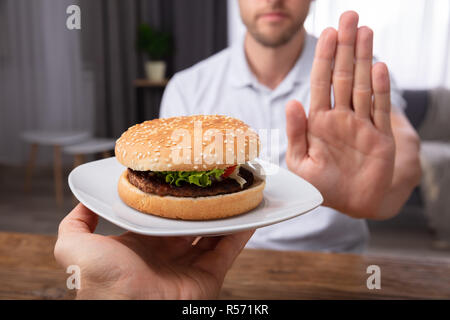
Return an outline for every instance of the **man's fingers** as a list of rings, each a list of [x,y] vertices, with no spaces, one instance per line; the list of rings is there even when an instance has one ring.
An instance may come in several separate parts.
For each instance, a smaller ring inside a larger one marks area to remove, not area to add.
[[[335,102],[335,109],[347,109],[351,107],[352,90],[353,82],[354,59],[355,55],[355,45],[358,21],[359,18],[357,13],[353,11],[349,11],[342,14],[339,23],[338,37],[334,69],[332,78]]]
[[[201,251],[213,250],[217,244],[223,237],[224,236],[215,236],[211,237],[203,237],[195,244],[195,248],[200,250]]]
[[[387,66],[383,63],[379,62],[374,65],[372,69],[372,78],[374,99],[373,114],[373,119],[375,127],[379,129],[382,132],[387,134],[391,133],[390,112],[391,108],[390,89],[390,83],[389,72]]]
[[[205,252],[204,254],[199,257],[195,263],[196,266],[204,270],[212,273],[216,275],[218,280],[223,280],[223,279],[237,257],[253,234],[255,230],[250,230],[225,236],[221,238],[219,242],[215,246],[213,250]]]
[[[327,28],[322,33],[316,46],[315,57],[313,63],[311,74],[311,99],[310,112],[314,112],[322,110],[329,110],[331,107],[330,97],[331,89],[331,79],[333,62],[336,49],[337,35],[337,31],[332,28]]]
[[[373,33],[371,29],[367,27],[362,27],[358,29],[356,40],[356,45],[355,54],[356,58],[355,65],[353,87],[353,98],[352,100],[355,113],[360,117],[369,119],[372,105],[372,95],[371,76],[373,53]]]
[[[307,124],[306,115],[303,107],[299,101],[292,100],[287,103],[286,109],[286,131],[288,139],[288,153],[292,156],[297,159],[302,159],[307,153],[307,135],[306,137]]]
[[[94,232],[98,223],[98,216],[91,211],[82,204],[78,204],[61,222],[59,226],[58,237],[70,233],[90,233]]]

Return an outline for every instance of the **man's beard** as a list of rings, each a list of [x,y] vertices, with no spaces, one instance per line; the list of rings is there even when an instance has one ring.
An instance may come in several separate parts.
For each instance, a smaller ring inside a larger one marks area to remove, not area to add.
[[[262,45],[266,47],[275,48],[282,46],[290,42],[293,37],[300,31],[302,26],[301,24],[297,25],[293,24],[288,28],[281,33],[276,36],[270,35],[266,35],[258,31],[255,26],[249,26],[248,31],[255,40]]]

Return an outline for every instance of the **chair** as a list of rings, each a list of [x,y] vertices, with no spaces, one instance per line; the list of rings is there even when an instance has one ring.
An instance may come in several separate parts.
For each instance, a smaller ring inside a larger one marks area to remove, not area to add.
[[[65,131],[61,132],[55,131],[28,131],[22,133],[22,138],[27,142],[31,144],[30,154],[26,168],[25,185],[25,191],[31,190],[31,181],[34,168],[39,145],[46,146],[53,146],[53,165],[55,189],[55,195],[58,205],[62,206],[63,202],[63,190],[61,148],[68,145],[76,143],[89,138],[90,133],[85,131]]]
[[[70,155],[74,156],[74,168],[84,163],[86,155],[93,154],[102,154],[103,158],[107,158],[111,156],[111,152],[115,146],[115,140],[111,139],[101,138],[90,138],[90,139],[68,146],[64,147],[63,152]],[[75,204],[79,201],[73,196],[74,204]]]
[[[111,156],[111,152],[115,146],[115,139],[97,138],[90,138],[90,139],[68,146],[64,147],[63,152],[70,155],[74,156],[74,167],[81,165],[84,161],[85,156],[91,154],[102,154],[103,157],[106,158]]]
[[[448,124],[448,119],[450,119],[450,91],[443,88],[437,88],[429,90],[404,91],[404,97],[408,104],[406,114],[417,130],[421,140],[422,181],[418,191],[414,193],[409,202],[421,205],[425,214],[429,226],[435,234],[437,239],[436,245],[442,247],[450,247],[450,200],[446,195],[447,191],[450,187],[450,128]],[[412,201],[414,196],[417,201]],[[420,196],[420,201],[417,200]]]

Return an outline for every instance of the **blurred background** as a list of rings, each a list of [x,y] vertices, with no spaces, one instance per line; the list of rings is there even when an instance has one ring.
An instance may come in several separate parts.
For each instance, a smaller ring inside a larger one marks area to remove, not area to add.
[[[237,0],[128,0],[0,0],[0,231],[55,234],[60,221],[75,204],[67,184],[68,173],[76,166],[88,161],[113,155],[114,142],[123,131],[133,124],[158,117],[160,101],[166,85],[172,75],[225,48],[237,40],[244,29],[239,16]],[[450,256],[450,116],[450,0],[400,0],[394,1],[316,0],[312,4],[305,26],[308,32],[318,36],[325,27],[337,25],[340,14],[350,9],[360,13],[360,24],[370,26],[374,31],[374,50],[378,59],[387,63],[408,104],[406,113],[422,139],[423,180],[397,218],[381,222],[369,222],[371,240],[368,254],[425,257]],[[74,11],[66,12],[71,4],[81,7],[81,30],[69,30],[66,25],[68,18]],[[120,229],[103,220],[99,224],[99,233],[121,233]]]

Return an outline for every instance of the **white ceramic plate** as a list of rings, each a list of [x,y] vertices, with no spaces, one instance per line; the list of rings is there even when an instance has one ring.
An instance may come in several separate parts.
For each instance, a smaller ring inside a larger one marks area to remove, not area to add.
[[[144,214],[129,207],[120,200],[117,190],[117,183],[122,172],[126,169],[114,157],[84,164],[74,169],[69,176],[69,186],[78,200],[95,213],[120,227],[136,233],[157,236],[185,236],[189,235],[202,236],[208,236],[225,234],[263,227],[290,219],[305,213],[317,207],[323,202],[323,198],[317,189],[307,182],[284,168],[276,167],[276,174],[267,175],[263,201],[256,209],[244,214],[229,218],[207,221],[191,221],[175,220]],[[256,161],[268,172],[274,172],[274,165],[261,160]]]

